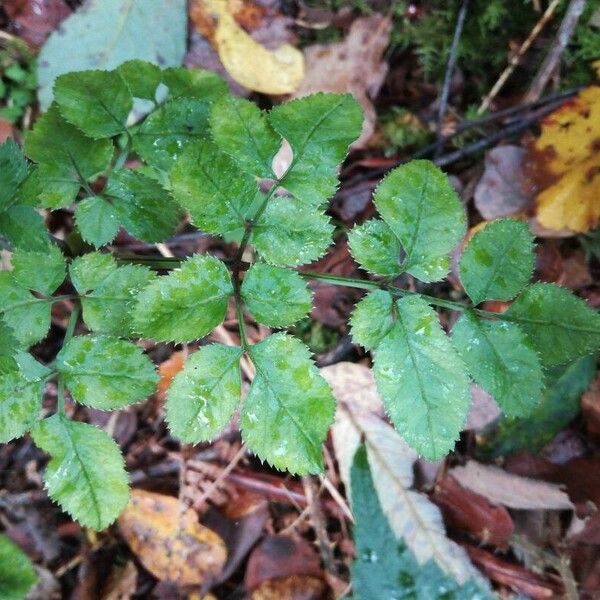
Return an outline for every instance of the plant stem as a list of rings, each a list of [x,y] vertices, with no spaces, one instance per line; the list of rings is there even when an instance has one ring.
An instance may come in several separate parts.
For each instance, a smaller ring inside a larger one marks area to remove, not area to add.
[[[79,303],[75,303],[68,322],[63,343],[63,347],[72,339],[77,322],[78,321],[81,309]],[[58,378],[57,395],[57,412],[63,416],[65,413],[65,386],[60,374]]]

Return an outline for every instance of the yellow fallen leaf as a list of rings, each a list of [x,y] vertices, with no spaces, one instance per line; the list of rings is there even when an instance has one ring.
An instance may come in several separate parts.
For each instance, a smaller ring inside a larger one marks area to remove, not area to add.
[[[234,80],[248,89],[268,94],[278,95],[293,93],[298,87],[304,76],[304,59],[301,52],[289,44],[284,44],[274,50],[269,50],[255,41],[235,20],[227,0],[198,0],[192,11],[192,19],[206,36],[206,21],[203,15],[207,15],[216,22],[215,28],[209,37],[216,49],[225,68]],[[202,25],[198,26],[199,21]]]
[[[144,567],[160,580],[172,581],[182,585],[199,585],[220,573],[227,557],[227,550],[224,542],[216,533],[199,523],[197,514],[192,509],[183,509],[178,499],[173,497],[140,490],[133,490],[129,505],[119,518],[120,531],[133,552],[137,555]]]

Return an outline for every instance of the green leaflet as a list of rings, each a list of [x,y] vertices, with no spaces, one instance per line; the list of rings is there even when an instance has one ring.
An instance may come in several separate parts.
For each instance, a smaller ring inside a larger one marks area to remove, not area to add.
[[[389,276],[398,275],[402,270],[400,263],[402,249],[399,241],[386,223],[378,219],[373,219],[353,228],[348,235],[348,241],[353,258],[366,270],[376,275]]]
[[[205,139],[208,134],[208,124],[209,104],[202,100],[182,97],[170,100],[149,116],[139,128],[133,139],[133,146],[140,156],[149,164],[164,171],[168,172],[190,143],[199,139]]]
[[[228,87],[224,80],[218,75],[211,71],[200,69],[190,69],[179,67],[171,67],[164,70],[162,75],[163,83],[167,86],[172,97],[182,97],[195,98],[210,103],[217,99],[228,92]]]
[[[469,382],[464,365],[453,349],[449,340],[443,331],[434,312],[420,296],[404,297],[396,302],[397,318],[394,326],[378,346],[374,358],[374,373],[380,395],[394,425],[409,444],[425,457],[431,460],[439,459],[452,449],[466,419],[471,399]]]
[[[11,261],[13,266],[12,275],[15,283],[25,289],[37,291],[47,296],[51,295],[64,280],[66,273],[65,260],[59,248],[53,244],[49,244],[44,252],[17,250],[13,253]]]
[[[299,474],[320,472],[323,467],[321,448],[333,419],[335,403],[331,390],[312,362],[309,350],[298,339],[283,333],[269,336],[261,342],[250,347],[249,354],[256,368],[256,374],[244,404],[241,416],[242,436],[252,451],[259,457],[277,468]]]
[[[0,535],[0,597],[4,600],[23,600],[27,595],[29,591],[37,581],[37,577],[33,566],[27,555],[5,535]]]
[[[305,317],[312,308],[312,293],[299,273],[294,271],[261,263],[256,263],[246,272],[241,288],[242,298],[255,319],[260,323],[272,327],[283,327],[288,326]]]
[[[182,263],[181,269],[163,277],[159,277],[140,293],[134,312],[134,328],[142,336],[163,341],[187,342],[204,337],[224,320],[228,299],[234,293],[229,273],[225,265],[216,258],[206,255],[195,255]]]
[[[210,118],[211,129],[214,141],[220,149],[232,157],[240,169],[252,175],[259,177],[273,179],[272,161],[281,145],[281,139],[273,130],[267,120],[266,113],[262,112],[254,103],[248,100],[231,96],[224,96],[212,106]]]
[[[573,420],[579,414],[581,397],[595,377],[597,356],[588,356],[577,360],[568,366],[553,368],[546,376],[546,386],[540,401],[527,418],[514,418],[502,416],[478,435],[479,446],[478,453],[488,459],[509,455],[524,449],[537,453]]]
[[[20,194],[23,198],[40,207],[55,209],[69,206],[75,199],[81,187],[81,183],[72,165],[65,163],[43,163],[35,166],[27,179],[21,187]]]
[[[54,86],[54,96],[61,112],[65,119],[80,129],[87,135],[95,139],[112,137],[125,131],[127,118],[133,106],[133,99],[129,88],[118,71],[111,71],[90,70],[67,73],[59,76],[56,80]]]
[[[240,172],[237,166],[230,157],[209,141],[200,141],[189,145],[174,166],[170,178],[174,197],[190,214],[195,225],[210,233],[223,234],[243,228],[250,209],[259,191],[253,177]]]
[[[309,263],[321,257],[332,243],[332,236],[334,228],[327,216],[313,207],[302,204],[296,200],[282,197],[275,197],[270,200],[261,218],[254,226],[251,239],[254,246],[264,260],[278,266],[295,266]]]
[[[173,233],[179,221],[179,209],[168,192],[158,182],[132,170],[123,169],[113,173],[109,179],[103,194],[111,201],[113,209],[120,224],[131,234],[139,239],[150,243],[162,241]]]
[[[445,174],[431,162],[424,160],[417,160],[396,168],[387,175],[378,186],[373,197],[374,202],[383,219],[390,227],[401,243],[406,255],[402,268],[420,280],[427,282],[439,280],[445,276],[449,268],[449,254],[461,240],[465,232],[466,224],[465,211],[457,195]]]
[[[137,59],[133,59],[120,64],[116,69],[127,85],[133,97],[155,101],[157,89],[162,79],[162,73],[160,67],[152,63]]]
[[[61,165],[67,168],[71,178],[75,181],[91,181],[108,167],[114,152],[114,148],[111,140],[94,140],[86,136],[78,129],[63,119],[55,103],[36,122],[34,128],[26,133],[24,149],[27,156],[35,162]]]
[[[543,373],[538,356],[527,338],[516,324],[504,321],[489,321],[478,319],[472,312],[466,312],[455,324],[452,331],[452,340],[456,349],[476,382],[495,398],[505,414],[509,416],[527,416],[533,412],[541,397],[543,386]]]
[[[59,353],[56,359],[56,369],[75,400],[82,404],[103,410],[110,410],[128,405],[144,399],[154,391],[159,378],[152,363],[139,347],[129,342],[114,338],[96,335],[85,335],[72,338]]]
[[[475,304],[488,300],[511,300],[529,281],[534,269],[533,238],[526,223],[508,219],[503,219],[491,223],[474,235],[463,252],[459,264],[460,279],[466,292]]]
[[[361,107],[351,94],[338,95],[327,93],[320,93],[284,103],[272,109],[268,116],[271,125],[291,146],[293,153],[293,159],[285,174],[280,180],[281,185],[288,190],[303,204],[315,207],[323,205],[336,191],[338,184],[337,170],[347,154],[349,145],[359,137],[362,128],[363,118]]]
[[[14,336],[10,327],[1,320],[0,321],[0,375],[17,370],[18,366],[15,357],[15,353],[18,347],[18,343]]]
[[[351,469],[352,508],[355,524],[353,535],[356,548],[356,558],[351,567],[353,596],[357,600],[365,600],[402,598],[420,600],[491,600],[492,596],[481,589],[471,580],[462,585],[443,572],[439,566],[432,560],[420,565],[413,554],[401,540],[397,540],[381,508],[370,470],[365,446],[361,445],[356,452]]]
[[[588,354],[594,353],[600,346],[600,315],[589,307],[584,301],[565,289],[556,285],[545,283],[535,283],[525,288],[502,317],[518,324],[531,341],[545,367],[549,367],[566,363]]]
[[[14,365],[13,369],[0,374],[0,442],[5,443],[24,434],[31,429],[38,418],[42,405],[42,398],[45,382],[51,371],[36,361],[29,355],[24,359],[35,364],[31,365],[26,363],[22,366]]]
[[[113,272],[117,269],[117,263],[109,253],[92,252],[76,258],[72,262],[69,268],[70,279],[79,294],[83,294],[94,289],[99,285]]]
[[[51,459],[46,468],[44,475],[45,486],[51,498],[60,504],[63,509],[81,524],[96,530],[102,530],[112,523],[126,506],[129,498],[128,478],[124,468],[124,461],[117,444],[102,430],[88,424],[72,421],[58,414],[39,422],[31,433],[36,445],[51,455]]]
[[[116,236],[120,226],[120,219],[112,203],[100,196],[92,196],[84,199],[76,205],[74,216],[76,224],[83,239],[90,244],[98,248],[112,241]]]
[[[166,419],[173,434],[185,443],[197,443],[212,440],[230,421],[241,397],[241,380],[239,364],[242,353],[241,348],[213,344],[202,348],[187,359],[184,369],[176,375],[169,389],[166,407]]]
[[[26,179],[28,172],[28,168],[27,163],[19,147],[14,140],[9,138],[0,145],[0,212],[6,210],[15,196],[19,185]]]
[[[352,338],[355,343],[364,347],[368,350],[374,350],[390,331],[394,325],[393,312],[394,299],[390,293],[382,290],[374,290],[365,296],[356,306],[352,314],[350,321]]]

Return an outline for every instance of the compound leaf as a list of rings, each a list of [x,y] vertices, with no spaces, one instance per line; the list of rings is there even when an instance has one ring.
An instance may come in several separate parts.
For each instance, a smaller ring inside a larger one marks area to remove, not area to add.
[[[72,338],[57,355],[56,366],[61,378],[77,402],[103,410],[109,410],[125,406],[144,399],[154,392],[159,378],[153,364],[138,346],[129,342],[114,338],[96,335],[85,335]]]
[[[463,237],[466,225],[465,211],[457,195],[445,174],[431,162],[424,160],[417,160],[396,168],[385,177],[376,190],[373,198],[378,211],[400,241],[406,254],[402,268],[422,281],[429,282],[440,279],[447,273],[449,266],[448,255]]]
[[[13,542],[5,535],[0,535],[0,597],[4,600],[23,600],[27,595],[29,591],[37,581],[37,577],[33,566],[27,555]]]
[[[44,252],[39,251],[29,251],[18,249],[13,252],[11,260],[13,268],[12,275],[16,284],[27,290],[34,290],[47,296],[51,295],[64,280],[66,273],[65,260],[59,248],[53,244],[48,244]]]
[[[179,221],[179,209],[168,192],[156,181],[140,173],[125,168],[112,174],[102,194],[110,199],[118,220],[129,233],[141,240],[152,243],[161,241],[173,233]]]
[[[155,102],[157,89],[162,80],[162,73],[160,67],[152,63],[137,59],[133,59],[125,62],[118,66],[117,71],[126,83],[132,95],[136,98],[145,99]]]
[[[270,201],[260,219],[254,226],[252,234],[252,242],[263,259],[272,264],[280,266],[289,266],[306,264],[319,258],[326,252],[332,241],[332,235],[334,228],[329,219],[324,213],[312,207],[288,198],[276,197]]]
[[[94,139],[112,137],[121,133],[125,130],[127,118],[133,106],[133,99],[129,88],[118,71],[89,70],[67,73],[59,76],[56,80],[54,86],[54,97],[64,118]]]
[[[234,293],[230,275],[224,263],[209,255],[196,255],[181,264],[181,269],[163,277],[159,277],[140,293],[134,313],[134,329],[143,336],[163,341],[187,342],[204,337],[224,320],[228,299]]]
[[[14,247],[19,247],[37,250],[46,247],[48,240],[48,233],[41,215],[36,210],[29,206],[17,205],[13,205],[4,211],[0,211],[0,236],[6,237]]]
[[[402,271],[400,260],[402,249],[399,241],[386,223],[378,219],[373,219],[353,228],[348,235],[348,240],[352,256],[364,269],[376,275],[389,276],[397,275]]]
[[[138,154],[149,164],[168,173],[180,155],[192,141],[206,138],[208,134],[208,124],[209,104],[201,100],[183,97],[170,100],[149,116],[137,131],[133,139],[133,145]]]
[[[112,241],[116,236],[120,226],[120,220],[114,206],[108,200],[101,196],[92,196],[84,199],[76,205],[75,212],[75,221],[83,240],[98,248]]]
[[[0,145],[0,212],[9,208],[11,201],[16,194],[19,186],[25,179],[28,173],[28,166],[21,150],[15,141],[9,138]]]
[[[320,206],[334,194],[338,185],[338,168],[347,154],[349,145],[359,137],[362,128],[363,118],[361,107],[351,94],[340,95],[327,93],[320,93],[281,104],[270,111],[268,119],[271,125],[291,146],[293,153],[293,160],[279,183],[294,195],[301,203]]]
[[[220,149],[232,157],[242,170],[254,176],[273,179],[274,175],[272,168],[273,159],[281,145],[281,138],[274,132],[266,118],[266,114],[259,109],[254,102],[241,98],[230,96],[224,96],[213,105],[210,117],[211,129],[214,141]]]
[[[569,362],[596,351],[600,345],[600,315],[592,309],[581,299],[575,296],[565,288],[547,283],[536,283],[525,288],[505,313],[505,318],[518,324],[530,340],[538,353],[544,366],[554,366]]]
[[[374,372],[378,388],[387,411],[396,428],[411,446],[428,459],[435,460],[442,457],[453,448],[467,416],[471,398],[469,383],[465,368],[442,329],[435,313],[420,296],[400,298],[396,303],[397,319],[393,328],[379,344],[375,353]]]
[[[306,316],[312,307],[312,294],[306,283],[298,272],[262,263],[256,263],[246,272],[241,288],[241,295],[249,310],[258,322],[271,327],[284,327],[292,324]]]
[[[239,168],[228,155],[221,151],[209,141],[200,141],[187,147],[173,168],[170,178],[174,197],[190,214],[195,225],[210,233],[223,234],[243,228],[249,210],[257,195],[257,185],[251,176],[240,172]]]
[[[359,344],[369,350],[374,350],[390,331],[394,325],[393,312],[394,299],[390,293],[382,290],[374,290],[365,296],[356,306],[352,314],[350,321],[352,338],[355,343]]]
[[[476,382],[496,399],[507,416],[528,416],[535,408],[541,397],[543,385],[543,373],[538,356],[528,339],[516,324],[504,321],[485,321],[477,318],[474,314],[467,312],[455,324],[452,331],[452,340],[456,349]]]
[[[109,253],[92,252],[78,257],[73,260],[69,268],[69,273],[71,281],[79,294],[83,294],[94,289],[112,273],[117,269],[117,263]]]
[[[59,413],[39,422],[31,433],[36,445],[51,455],[51,459],[46,468],[44,475],[45,486],[51,498],[60,504],[63,509],[81,524],[96,530],[102,530],[112,523],[126,506],[129,498],[128,478],[124,468],[124,461],[118,446],[104,431],[85,423],[71,421]]]
[[[301,474],[320,472],[323,467],[321,448],[334,415],[335,403],[331,390],[312,362],[308,348],[297,339],[284,333],[269,336],[261,342],[250,347],[249,354],[256,368],[256,374],[244,404],[241,416],[242,436],[256,455],[279,469]]]
[[[239,364],[242,353],[241,348],[214,344],[202,348],[187,359],[184,369],[177,374],[169,388],[166,406],[166,418],[172,433],[186,443],[196,443],[213,439],[230,421],[241,397],[241,380]]]
[[[45,208],[56,209],[69,206],[75,199],[81,187],[81,183],[72,164],[60,163],[43,163],[36,165],[21,188],[20,195],[34,205]]]
[[[503,219],[491,223],[473,236],[461,256],[459,266],[460,279],[466,292],[475,304],[491,299],[504,301],[512,299],[530,280],[534,267],[533,244],[534,238],[529,232],[527,224],[512,219]]]
[[[202,69],[192,69],[180,67],[172,67],[164,69],[162,75],[163,83],[167,86],[172,97],[185,97],[199,99],[209,103],[213,102],[228,92],[228,87],[224,80],[214,72]]]

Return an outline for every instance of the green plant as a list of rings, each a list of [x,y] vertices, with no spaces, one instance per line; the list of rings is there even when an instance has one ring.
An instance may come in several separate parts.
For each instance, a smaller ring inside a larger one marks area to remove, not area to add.
[[[30,589],[37,581],[37,577],[33,565],[25,553],[5,535],[0,535],[0,597],[4,600],[21,600],[26,597]]]
[[[337,170],[363,123],[360,108],[351,95],[318,94],[283,104],[265,114],[247,100],[230,97],[222,80],[210,72],[160,68],[136,61],[110,71],[72,73],[57,78],[54,103],[26,136],[24,150],[30,165],[12,140],[0,147],[0,232],[12,243],[12,270],[0,272],[0,441],[6,442],[29,431],[37,445],[51,455],[44,479],[50,495],[81,523],[99,530],[112,522],[128,500],[127,479],[118,447],[104,431],[69,418],[65,411],[65,389],[79,403],[107,411],[140,401],[153,391],[158,377],[150,360],[130,338],[183,343],[204,338],[223,321],[231,299],[238,316],[240,347],[209,344],[191,356],[172,384],[165,408],[172,434],[191,444],[211,439],[225,426],[241,403],[240,359],[245,354],[257,371],[240,411],[241,435],[255,455],[278,468],[304,474],[322,469],[321,447],[333,418],[336,403],[303,342],[282,330],[251,346],[245,332],[246,312],[268,327],[285,328],[304,318],[311,307],[310,279],[371,290],[356,307],[351,320],[353,340],[372,351],[378,387],[391,420],[408,442],[427,458],[438,459],[452,449],[470,409],[469,374],[494,396],[509,416],[532,412],[543,389],[543,369],[594,352],[600,343],[600,316],[563,288],[547,284],[527,285],[533,269],[532,240],[525,224],[507,219],[490,224],[469,242],[460,261],[460,277],[472,303],[457,303],[395,287],[394,277],[405,272],[426,283],[442,280],[450,269],[449,253],[465,236],[465,210],[445,175],[431,163],[419,160],[393,170],[373,194],[380,216],[354,228],[348,237],[354,258],[378,280],[349,279],[294,268],[323,256],[332,241],[333,228],[324,208],[337,187]],[[226,261],[205,254],[156,264],[172,271],[159,277],[147,267],[143,256],[122,258],[110,244],[120,226],[146,242],[158,242],[172,234],[184,208],[203,231],[239,240],[238,251]],[[76,255],[66,243],[63,252],[47,236],[36,208],[73,208],[77,229],[86,243],[105,250]],[[49,365],[39,364],[26,349],[48,334],[51,304],[69,299],[74,303],[62,349]],[[51,378],[57,380],[58,402],[55,414],[40,420],[42,389]],[[432,307],[462,312],[451,339],[444,332]],[[139,123],[128,122],[134,96],[153,101],[156,108]],[[284,173],[275,176],[270,165],[285,139],[294,154]],[[517,298],[505,314],[488,313],[475,306],[487,299],[509,300]],[[132,152],[146,163],[138,171],[123,167]],[[80,316],[90,334],[73,335]]]
[[[5,38],[0,38],[0,118],[13,123],[17,122],[23,115],[27,107],[34,103],[36,86],[35,58],[25,43],[18,39],[7,34]]]

